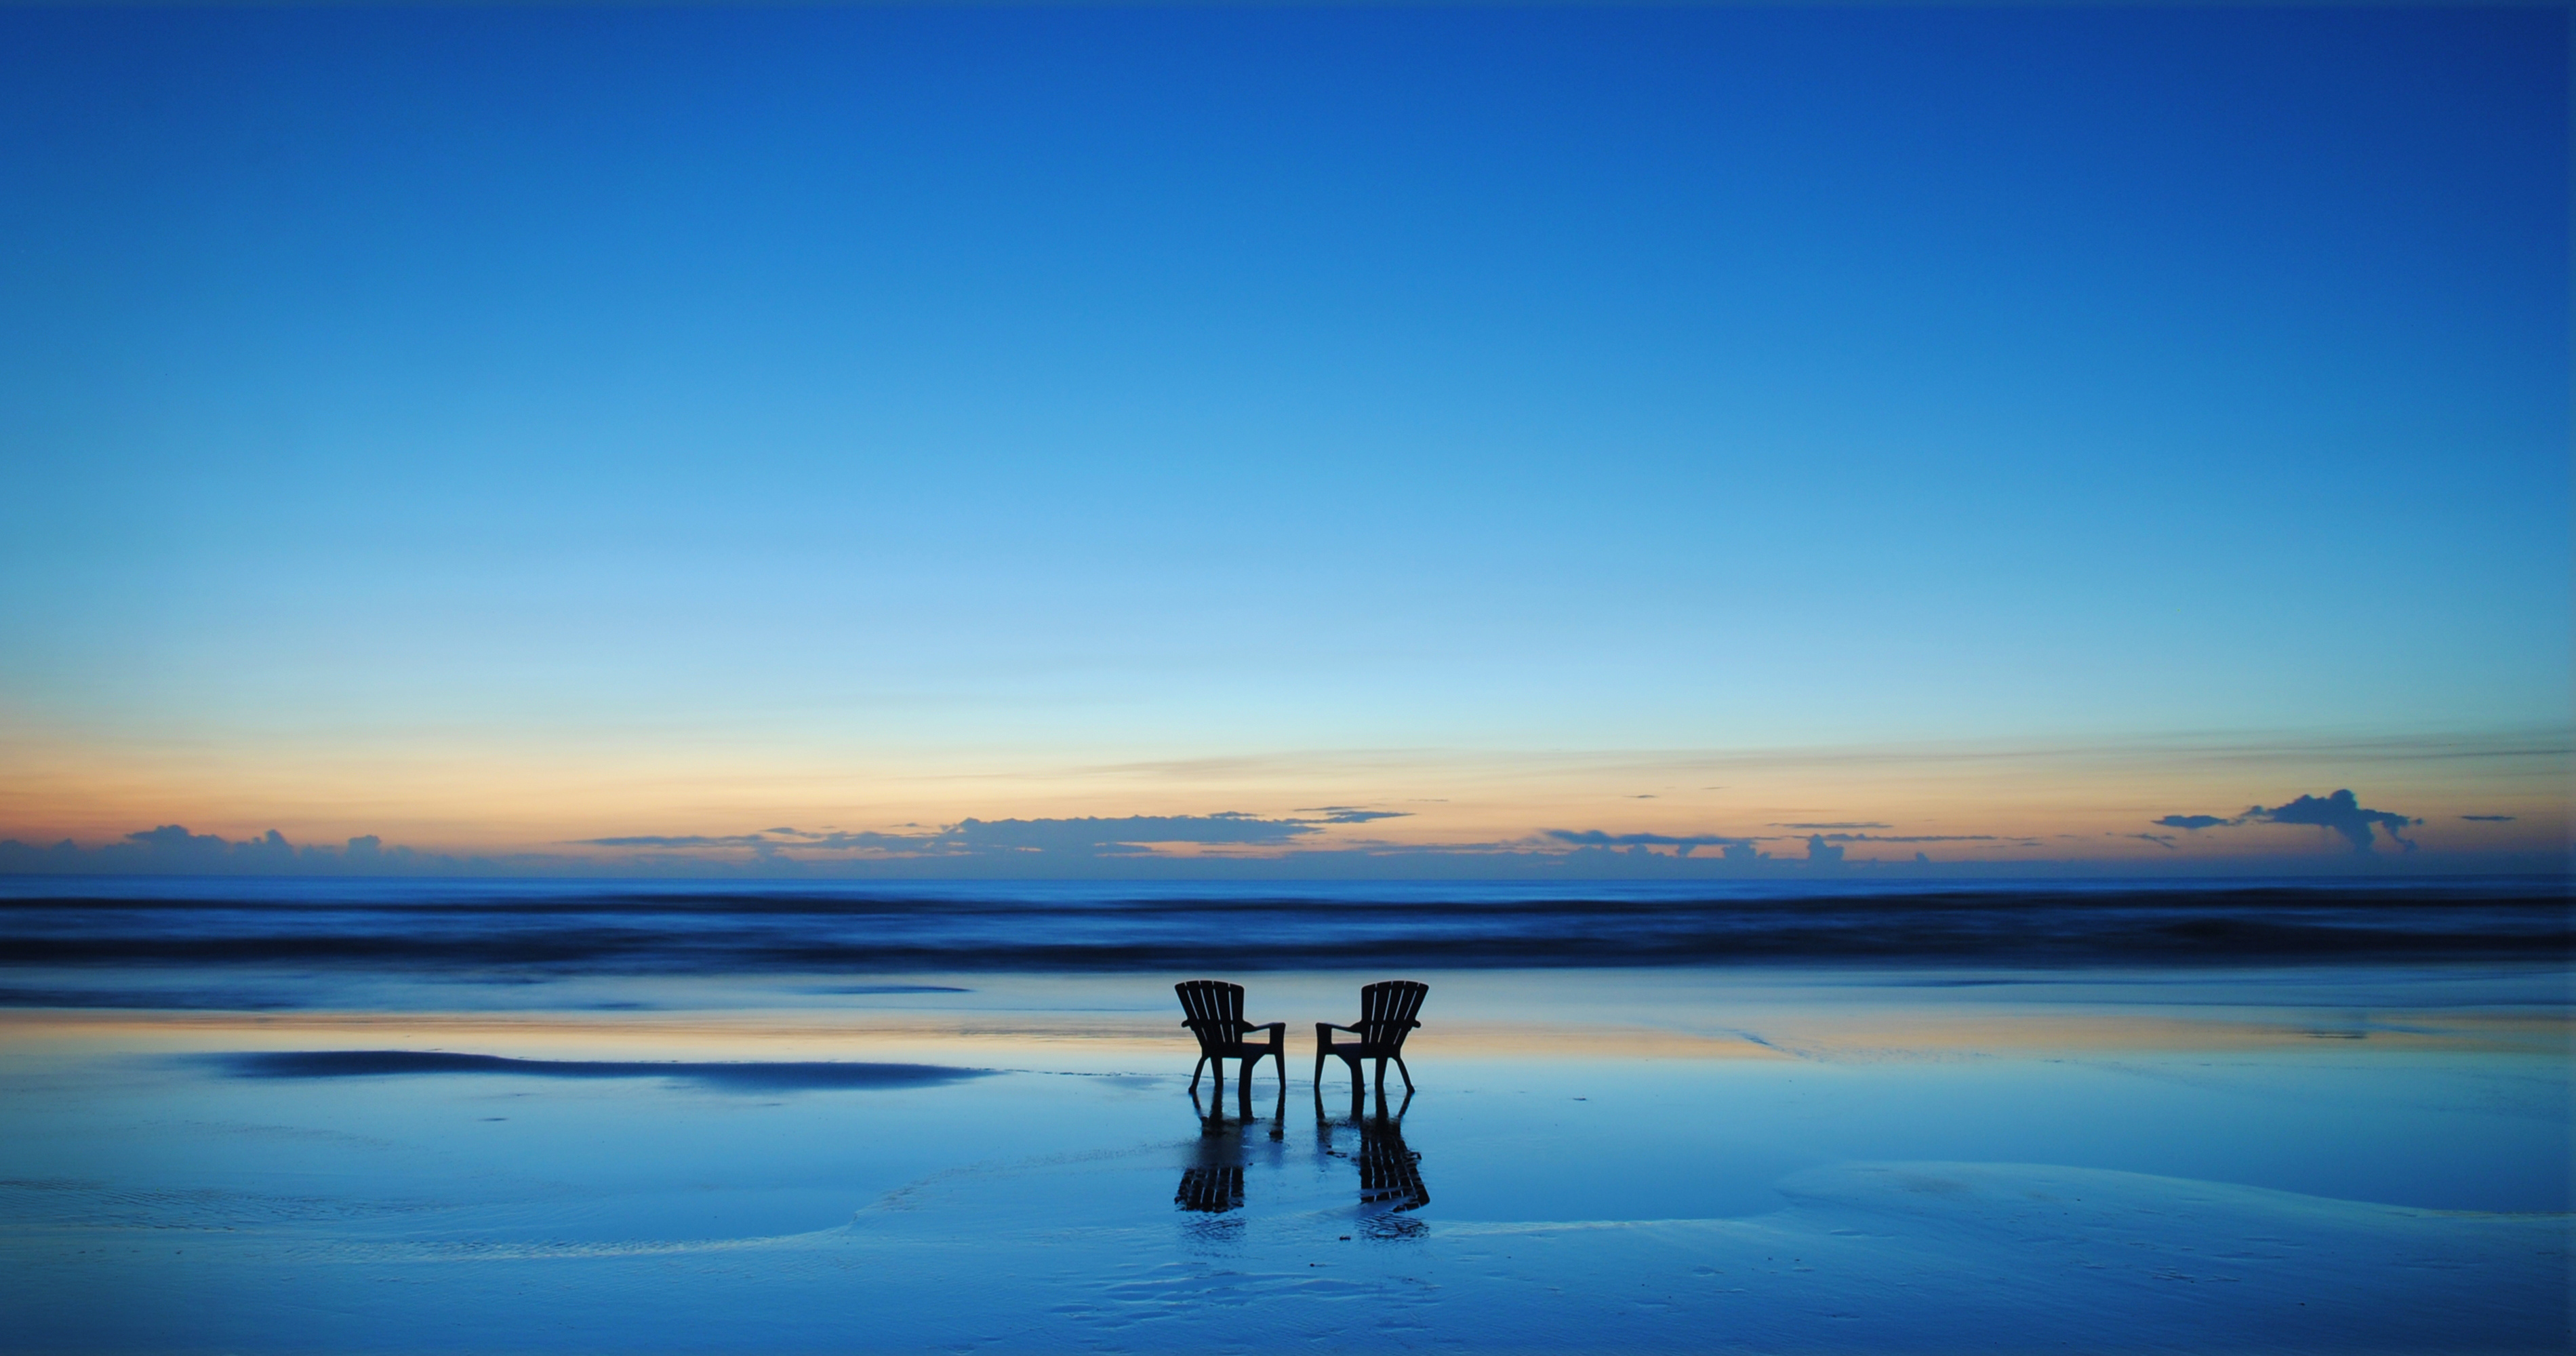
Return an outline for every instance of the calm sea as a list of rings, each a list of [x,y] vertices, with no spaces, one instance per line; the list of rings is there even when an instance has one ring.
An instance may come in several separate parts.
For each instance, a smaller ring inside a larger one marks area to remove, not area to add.
[[[0,964],[22,976],[129,967],[297,967],[417,973],[451,970],[641,974],[1164,969],[1220,962],[1229,969],[1399,964],[1416,968],[1758,964],[2184,965],[2425,959],[2564,961],[2576,947],[2576,921],[2564,878],[2374,881],[2267,880],[1890,886],[1883,883],[1636,884],[1302,883],[1288,885],[1063,883],[849,885],[506,881],[17,878],[0,880]],[[10,988],[0,970],[0,1003],[61,1004],[67,995],[47,986]]]

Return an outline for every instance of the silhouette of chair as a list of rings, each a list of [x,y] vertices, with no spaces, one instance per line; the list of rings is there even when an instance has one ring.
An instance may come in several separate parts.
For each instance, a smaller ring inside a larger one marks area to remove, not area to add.
[[[1317,1022],[1317,1046],[1313,1081],[1319,1088],[1321,1072],[1328,1057],[1342,1058],[1351,1070],[1355,1098],[1361,1089],[1361,1061],[1376,1060],[1375,1083],[1381,1099],[1384,1094],[1384,1074],[1387,1060],[1395,1061],[1409,1094],[1414,1088],[1400,1051],[1410,1031],[1420,1025],[1416,1018],[1428,989],[1421,982],[1397,980],[1367,985],[1361,991],[1363,1013],[1359,1022],[1348,1026]],[[1358,1041],[1336,1041],[1334,1031],[1356,1034]]]
[[[1200,1059],[1193,1069],[1191,1092],[1196,1093],[1201,1071],[1212,1063],[1218,1089],[1224,1082],[1223,1060],[1230,1058],[1240,1061],[1240,1095],[1248,1105],[1253,1067],[1263,1056],[1273,1059],[1284,1087],[1284,1022],[1258,1025],[1242,1020],[1244,989],[1239,985],[1217,980],[1193,980],[1174,985],[1185,1014],[1184,1025],[1194,1034],[1200,1045]],[[1254,1031],[1268,1031],[1267,1043],[1245,1043],[1241,1037]]]

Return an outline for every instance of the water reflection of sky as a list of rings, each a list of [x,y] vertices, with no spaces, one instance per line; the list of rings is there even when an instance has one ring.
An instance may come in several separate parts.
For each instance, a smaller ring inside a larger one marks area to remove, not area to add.
[[[249,1346],[323,1290],[388,1323],[365,1279],[401,1274],[451,1300],[501,1283],[429,1261],[582,1263],[547,1283],[625,1294],[614,1258],[757,1251],[795,1274],[837,1249],[897,1249],[867,1266],[928,1285],[953,1253],[1053,1238],[1008,1309],[1050,1297],[1107,1323],[1130,1307],[1181,1315],[1214,1268],[1260,1265],[1324,1274],[1391,1243],[1467,1268],[1478,1240],[1557,1230],[1507,1255],[1569,1266],[1625,1248],[1727,1249],[1821,1211],[1888,1212],[1891,1201],[2129,1200],[2108,1221],[2194,1191],[2205,1222],[2134,1247],[2189,1249],[2194,1229],[2262,1235],[2289,1209],[2356,1266],[2373,1229],[2431,1228],[2422,1212],[2568,1210],[2569,1087],[2563,978],[2529,969],[1917,981],[1923,977],[1656,972],[1435,975],[1424,1029],[1407,1051],[1420,1094],[1355,1104],[1339,1067],[1309,1088],[1301,1023],[1350,1015],[1352,975],[1257,976],[1246,1015],[1292,1023],[1291,1080],[1258,1073],[1251,1102],[1185,1093],[1192,1048],[1160,978],[977,976],[813,994],[814,981],[717,981],[472,989],[444,1009],[16,1010],[0,1020],[0,1212],[24,1309],[69,1324],[74,1299],[222,1293]],[[1950,1164],[1939,1191],[1889,1188],[1882,1164]],[[135,1344],[164,1337],[148,1304],[119,1311]],[[2023,1244],[2001,1235],[1977,1244],[2005,1267]],[[1845,1263],[1895,1278],[1901,1261],[1867,1253]]]

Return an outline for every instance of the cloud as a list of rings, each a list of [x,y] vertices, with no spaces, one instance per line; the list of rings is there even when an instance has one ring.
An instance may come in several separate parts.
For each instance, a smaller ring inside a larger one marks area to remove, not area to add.
[[[1260,846],[1284,844],[1321,831],[1317,821],[1266,818],[1236,812],[1223,812],[1211,815],[1141,816],[1107,818],[964,820],[938,835],[936,842],[969,851],[1051,851],[1055,852],[1142,851],[1146,844],[1171,843]]]
[[[713,836],[705,835],[632,835],[569,841],[574,846],[679,848],[756,846],[771,845],[771,841],[759,834]]]
[[[825,850],[898,850],[921,847],[932,842],[935,834],[908,835],[861,832],[816,833],[786,828],[774,828],[753,833],[725,835],[629,835],[567,841],[570,846],[683,849],[716,848],[747,848],[773,851],[782,847]]]
[[[900,851],[915,848],[932,841],[935,835],[927,834],[908,835],[867,831],[837,831],[808,835],[794,842],[779,845],[838,851]]]
[[[2398,832],[2423,821],[2406,815],[2360,807],[2354,792],[2342,788],[2323,798],[2303,794],[2293,801],[2267,810],[2260,806],[2249,807],[2246,820],[2293,825],[2310,825],[2331,829],[2351,841],[2359,853],[2372,852],[2374,844],[2373,825],[2386,829],[2391,839],[2410,852],[2417,846]]]
[[[2374,851],[2374,826],[2383,829],[2406,851],[2414,851],[2417,844],[2402,837],[2399,830],[2425,822],[2419,818],[2360,806],[2354,792],[2344,788],[2324,797],[2302,794],[2293,801],[2269,808],[2259,805],[2249,807],[2242,815],[2230,818],[2201,814],[2187,815],[2173,814],[2151,821],[2155,825],[2192,831],[2261,823],[2325,827],[2345,836],[2361,854]]]
[[[1956,835],[1880,835],[1865,833],[1835,832],[1817,835],[1826,841],[1845,842],[1914,843],[1980,841],[1996,841],[1997,836],[1986,834]]]
[[[1377,820],[1410,816],[1410,812],[1398,812],[1339,806],[1325,806],[1299,810],[1294,813],[1322,815],[1321,819],[1313,822],[1324,824],[1350,824],[1363,823]]]
[[[985,820],[971,817],[930,832],[900,833],[800,830],[786,825],[743,834],[620,835],[570,841],[569,846],[676,850],[747,849],[773,859],[783,852],[866,853],[924,857],[1022,856],[1039,853],[1124,856],[1155,855],[1152,845],[1183,843],[1214,846],[1276,847],[1301,841],[1330,827],[1406,817],[1409,813],[1335,805],[1304,808],[1287,817],[1268,817],[1233,811],[1202,815],[1048,818]]]
[[[374,834],[351,837],[342,847],[295,845],[274,829],[238,842],[167,823],[87,848],[68,840],[49,846],[0,840],[0,873],[279,875],[760,875],[1014,877],[1057,871],[1096,875],[1134,868],[1150,875],[1195,869],[1349,876],[1380,864],[1401,874],[1431,873],[1434,861],[1480,859],[1498,873],[1597,870],[1616,874],[1729,870],[1784,871],[1845,864],[1848,845],[1986,844],[2027,849],[2042,845],[2022,836],[1998,834],[1893,834],[1876,821],[1810,822],[1805,834],[1777,835],[1552,829],[1501,842],[1394,842],[1331,830],[1405,816],[1404,812],[1325,804],[1274,815],[1243,812],[1067,818],[964,819],[940,826],[909,824],[884,832],[779,826],[737,833],[619,834],[572,841],[573,853],[449,857],[386,844]],[[2260,823],[2329,828],[2367,855],[2383,829],[2408,852],[2417,846],[2401,834],[2424,820],[2361,805],[2353,791],[2341,790],[2235,815],[2170,814],[2150,822],[2158,831],[2076,837],[2099,844],[2104,836],[2131,838],[2177,851],[2177,834]],[[1807,844],[1805,859],[1761,850],[1784,840]],[[2463,820],[2503,823],[2514,815],[2460,815]],[[1875,856],[1847,864],[1884,866],[1898,859]],[[1989,851],[1979,858],[1991,866],[2015,855]],[[1172,851],[1173,844],[1215,851]]]
[[[1814,823],[1773,823],[1769,827],[1805,831],[1832,830],[1870,830],[1891,828],[1890,824],[1874,822],[1818,822]]]
[[[483,859],[465,860],[418,852],[406,846],[387,847],[377,835],[352,836],[343,847],[293,844],[275,829],[235,842],[214,834],[196,834],[179,824],[165,824],[86,849],[67,838],[43,850],[13,839],[0,841],[0,873],[39,872],[223,875],[398,874],[487,870],[495,864]]]
[[[1755,840],[1718,835],[1670,835],[1644,832],[1615,834],[1600,830],[1571,830],[1552,829],[1542,831],[1544,837],[1558,842],[1585,847],[1607,847],[1618,846],[1641,847],[1661,845],[1676,847],[1679,855],[1686,856],[1696,847],[1717,846],[1726,849],[1729,859],[1739,859],[1737,849],[1750,851]]]

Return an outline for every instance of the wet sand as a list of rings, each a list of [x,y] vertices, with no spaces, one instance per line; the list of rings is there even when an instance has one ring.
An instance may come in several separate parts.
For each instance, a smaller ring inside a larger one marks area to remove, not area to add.
[[[12,1350],[927,1349],[2561,1350],[2568,1344],[2569,1033],[2566,974],[2528,965],[2143,972],[1584,970],[1437,972],[1411,1061],[1418,1091],[1354,1105],[1338,1063],[1311,1092],[1311,1022],[1349,1019],[1359,973],[1250,975],[1249,1017],[1290,1023],[1290,1078],[1188,1093],[1192,1057],[1164,974],[705,977],[483,982],[467,976],[326,1010],[16,1008],[0,1027],[0,1345]]]

